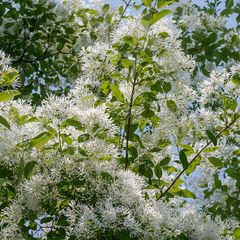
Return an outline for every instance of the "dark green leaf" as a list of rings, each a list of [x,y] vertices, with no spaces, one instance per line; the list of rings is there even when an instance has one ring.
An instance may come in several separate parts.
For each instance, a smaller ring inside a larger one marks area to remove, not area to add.
[[[184,150],[181,150],[179,153],[179,158],[182,165],[185,170],[188,166],[189,165],[186,154],[185,154]]]
[[[4,117],[0,116],[0,124],[4,125],[6,128],[10,129],[10,124],[8,122]]]
[[[217,139],[215,135],[209,130],[206,130],[206,133],[208,137],[214,145],[215,147],[217,144]]]
[[[29,179],[32,172],[34,168],[37,163],[35,161],[31,161],[27,163],[24,169],[24,174],[25,178]]]
[[[162,176],[162,172],[161,165],[159,164],[157,164],[154,168],[155,175],[159,178],[163,177]]]

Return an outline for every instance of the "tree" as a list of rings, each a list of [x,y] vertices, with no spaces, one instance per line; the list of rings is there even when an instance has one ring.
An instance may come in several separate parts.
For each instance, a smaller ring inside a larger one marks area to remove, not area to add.
[[[1,239],[173,239],[238,239],[240,229],[239,188],[240,184],[239,119],[240,69],[239,64],[232,61],[232,66],[213,70],[207,79],[195,85],[195,69],[202,65],[203,61],[198,62],[198,56],[185,55],[188,48],[181,47],[185,40],[170,18],[163,18],[171,12],[166,8],[175,1],[160,1],[145,0],[139,5],[128,1],[118,9],[116,17],[108,4],[99,6],[76,9],[70,14],[90,18],[84,23],[93,41],[87,46],[80,48],[81,71],[78,79],[67,95],[57,96],[52,94],[42,101],[40,106],[32,106],[25,100],[12,100],[13,96],[6,98],[2,97],[11,92],[11,85],[15,83],[18,76],[16,70],[10,67],[10,58],[4,52],[0,53],[0,117],[0,160],[0,197]],[[142,11],[141,17],[127,15],[127,11],[131,6]],[[94,18],[102,11],[110,16],[104,19]]]

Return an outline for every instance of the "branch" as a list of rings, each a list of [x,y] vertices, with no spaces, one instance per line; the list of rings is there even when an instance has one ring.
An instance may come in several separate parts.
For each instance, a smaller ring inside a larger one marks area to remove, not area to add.
[[[119,22],[121,21],[125,14],[127,10],[127,9],[130,5],[132,0],[130,0],[127,2],[124,1],[125,5],[126,4],[122,14],[120,17],[120,21]]]
[[[165,196],[166,193],[173,187],[176,182],[181,176],[189,167],[200,154],[210,145],[211,145],[212,142],[207,142],[205,146],[192,158],[187,167],[182,170],[175,178],[172,182],[162,193],[157,199],[158,200],[164,196]],[[216,135],[216,138],[220,137],[224,131],[225,131],[231,127],[236,121],[239,118],[235,116],[233,120],[232,120],[230,124],[229,124]]]
[[[129,162],[129,143],[130,133],[130,129],[132,114],[133,99],[134,99],[135,88],[137,81],[137,74],[136,69],[135,70],[133,82],[131,95],[130,100],[128,113],[127,122],[126,139],[126,148],[125,165],[125,170],[127,170]],[[136,59],[135,61],[135,68],[136,68]]]

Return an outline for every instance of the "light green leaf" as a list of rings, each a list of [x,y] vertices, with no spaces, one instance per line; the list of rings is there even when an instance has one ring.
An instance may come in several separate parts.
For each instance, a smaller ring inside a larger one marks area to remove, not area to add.
[[[118,100],[123,101],[124,101],[124,95],[123,94],[116,85],[112,84],[110,84],[110,88],[112,91],[112,95],[118,99]]]
[[[185,198],[191,198],[196,199],[196,195],[192,192],[187,189],[183,189],[185,190],[182,190],[178,192],[177,192],[174,194]]]
[[[6,102],[12,100],[15,96],[20,95],[20,92],[16,90],[8,90],[6,91],[0,92],[0,102]]]
[[[44,132],[40,134],[34,138],[30,140],[30,146],[32,147],[41,148],[52,138],[50,134],[48,133],[50,132]]]
[[[133,66],[133,62],[131,60],[127,59],[123,59],[122,58],[121,63],[124,68],[128,68],[132,66]]]
[[[158,21],[162,18],[170,13],[171,13],[171,11],[166,9],[163,10],[159,12],[155,13],[152,13],[154,14],[149,13],[143,16],[141,21],[143,25],[143,26],[147,27],[151,25],[152,25]]]
[[[142,0],[144,6],[149,7],[151,6],[152,0]]]
[[[235,85],[240,86],[240,75],[235,75],[232,77],[232,81]]]
[[[233,232],[233,236],[235,239],[236,240],[240,240],[240,228],[235,228]]]
[[[2,87],[6,86],[10,86],[13,85],[13,84],[16,80],[18,77],[19,76],[17,71],[15,69],[10,71],[9,70],[5,71],[2,72],[0,76],[0,86]]]

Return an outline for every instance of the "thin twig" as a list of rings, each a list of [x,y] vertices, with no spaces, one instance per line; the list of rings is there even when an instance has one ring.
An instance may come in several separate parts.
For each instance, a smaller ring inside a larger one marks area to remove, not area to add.
[[[132,0],[130,0],[127,2],[124,1],[125,5],[126,4],[124,9],[123,12],[120,17],[120,21],[119,22],[121,21],[125,14],[127,10],[130,5]]]
[[[195,155],[189,163],[187,167],[182,170],[175,178],[172,182],[162,193],[157,199],[159,199],[163,197],[174,185],[176,182],[189,167],[194,161],[212,142],[207,142],[205,146]],[[235,123],[238,118],[239,117],[235,117],[232,121],[232,122],[219,132],[216,136],[216,138],[220,137],[222,133],[228,129]]]

